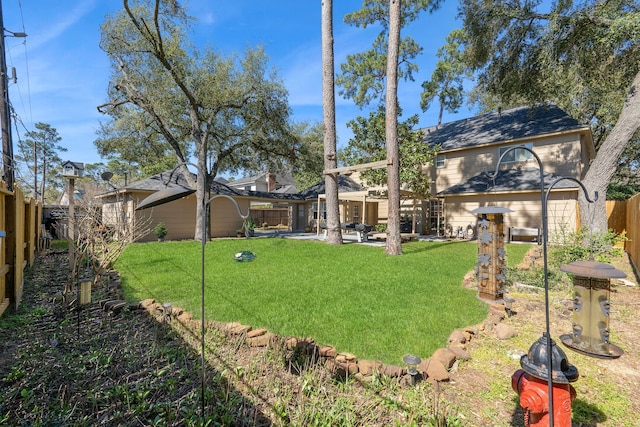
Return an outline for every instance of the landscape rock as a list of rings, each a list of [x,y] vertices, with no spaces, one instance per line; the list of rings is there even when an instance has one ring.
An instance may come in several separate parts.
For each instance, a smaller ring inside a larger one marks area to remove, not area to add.
[[[500,318],[500,320],[504,319],[506,315],[504,306],[492,306],[490,309],[490,314],[491,316],[495,316]]]
[[[382,374],[387,376],[389,377],[396,378],[401,377],[406,374],[406,369],[402,367],[398,366],[390,365],[383,365],[382,370]]]
[[[446,368],[437,360],[430,358],[421,362],[420,366],[420,370],[431,380],[441,382],[445,381],[449,381],[450,375]]]
[[[247,333],[252,330],[251,326],[247,325],[241,325],[241,324],[231,328],[229,331],[230,334],[235,335],[241,335],[245,333]]]
[[[454,330],[450,335],[448,339],[449,344],[450,343],[466,343],[467,339],[465,334],[462,331],[458,330]]]
[[[259,328],[259,329],[252,330],[247,332],[247,337],[250,338],[258,337],[259,336],[264,335],[268,332],[267,330],[263,328]]]
[[[489,318],[489,323],[496,325],[500,323],[503,320],[504,316],[501,316],[496,314],[492,314]]]
[[[455,354],[456,358],[456,359],[463,360],[469,360],[471,359],[471,355],[464,349],[460,347],[451,345],[448,348],[451,352]]]
[[[359,372],[358,371],[358,367],[357,363],[349,362],[338,362],[337,359],[335,363],[336,369],[336,373],[340,376],[354,375]]]
[[[324,346],[320,346],[320,355],[323,357],[335,358],[337,355],[337,351],[335,347],[326,345],[322,345]]]
[[[265,334],[250,338],[247,339],[247,344],[252,347],[265,347],[269,345],[275,338],[276,337],[274,334],[270,333],[265,333]]]
[[[140,302],[140,306],[148,310],[148,308],[156,302],[155,299],[145,299]]]
[[[478,326],[468,326],[464,328],[463,327],[463,332],[465,332],[471,335],[478,335],[479,331],[479,330]]]
[[[357,357],[354,355],[350,353],[348,353],[342,352],[344,353],[339,353],[336,357],[336,361],[341,362],[349,362],[357,360]]]
[[[379,372],[378,373],[382,371],[383,364],[381,362],[368,360],[360,360],[357,362],[358,368],[360,373],[364,375],[370,375],[375,372]]]
[[[298,341],[299,340],[295,337],[290,337],[285,340],[285,346],[288,350],[292,350],[297,347]]]
[[[177,318],[180,322],[185,323],[186,323],[192,320],[192,317],[188,312],[184,311],[184,312],[178,315]]]
[[[447,369],[451,368],[454,363],[456,359],[456,355],[451,350],[444,348],[438,348],[433,354],[431,358],[440,362]]]
[[[516,329],[509,325],[504,323],[501,323],[497,325],[495,329],[496,333],[496,337],[501,340],[504,340],[509,339],[517,335],[517,333]]]

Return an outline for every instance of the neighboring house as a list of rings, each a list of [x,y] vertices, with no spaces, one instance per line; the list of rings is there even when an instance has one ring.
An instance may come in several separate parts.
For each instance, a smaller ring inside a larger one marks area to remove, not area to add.
[[[96,196],[102,200],[103,223],[117,231],[126,228],[134,227],[136,223],[151,218],[151,223],[148,232],[139,238],[140,241],[150,241],[155,240],[152,230],[158,222],[164,222],[168,230],[167,239],[174,240],[193,239],[195,232],[195,223],[197,203],[194,189],[189,188],[187,181],[180,171],[167,171]],[[298,226],[292,213],[298,211],[295,205],[303,205],[302,211],[304,212],[304,201],[299,195],[275,194],[265,192],[237,190],[215,179],[210,189],[211,196],[224,195],[234,198],[244,216],[249,211],[252,202],[287,202],[292,220],[288,227],[296,230]],[[236,235],[236,230],[242,228],[243,222],[233,202],[226,198],[219,198],[209,203],[210,217],[210,236],[215,237],[230,237]],[[162,197],[166,190],[175,190],[172,196],[164,200],[165,202],[143,210],[136,210],[139,204],[148,197],[154,195]]]
[[[455,231],[476,223],[476,216],[470,212],[479,207],[498,206],[513,209],[513,213],[505,214],[505,231],[509,227],[521,227],[542,228],[540,177],[538,164],[533,155],[525,150],[513,150],[504,157],[494,183],[484,172],[494,173],[500,156],[510,147],[521,146],[531,149],[541,160],[545,174],[544,181],[546,187],[559,176],[582,179],[596,153],[589,126],[579,123],[556,106],[534,108],[522,107],[457,121],[424,130],[426,134],[425,142],[441,148],[433,164],[425,170],[433,180],[432,193],[435,199],[430,202],[429,222],[432,226]],[[578,220],[577,213],[578,185],[571,181],[566,180],[558,183],[550,193],[548,207],[549,233],[561,227],[574,232]]]
[[[249,191],[267,192],[285,194],[293,194],[298,192],[293,179],[290,175],[282,174],[263,173],[227,182],[226,184],[233,189]]]
[[[69,204],[69,199],[68,188],[65,188],[59,197],[58,201],[58,205],[63,206],[68,206]],[[78,202],[83,200],[85,196],[86,192],[86,190],[82,189],[74,189],[74,201]]]

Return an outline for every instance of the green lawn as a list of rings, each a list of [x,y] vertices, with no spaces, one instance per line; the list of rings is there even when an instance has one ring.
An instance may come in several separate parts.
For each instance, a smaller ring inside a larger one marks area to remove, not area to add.
[[[475,298],[477,292],[461,287],[462,277],[475,266],[477,250],[476,242],[453,242],[449,243],[415,242],[403,244],[404,256],[386,256],[383,248],[352,244],[337,246],[315,241],[303,241],[277,238],[257,239],[219,239],[208,243],[205,251],[206,265],[205,308],[207,320],[235,321],[266,329],[281,335],[313,338],[320,344],[335,345],[338,350],[354,353],[360,358],[374,359],[393,364],[402,364],[402,355],[411,353],[426,357],[439,347],[444,346],[451,330],[483,321],[487,314],[487,306]],[[151,298],[185,308],[197,319],[200,313],[201,244],[193,241],[131,244],[125,251],[115,266],[121,272],[126,298],[133,301]],[[529,245],[508,245],[507,250],[510,265],[519,262]],[[233,255],[243,250],[253,251],[258,257],[252,262],[235,262]]]

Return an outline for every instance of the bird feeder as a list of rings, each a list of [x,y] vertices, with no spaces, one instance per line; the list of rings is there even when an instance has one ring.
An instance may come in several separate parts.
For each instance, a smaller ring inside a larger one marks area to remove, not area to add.
[[[79,278],[80,286],[80,297],[79,301],[80,305],[85,305],[91,303],[91,284],[92,280],[89,278]]]
[[[608,264],[596,262],[592,258],[588,261],[577,261],[560,267],[561,271],[573,275],[574,294],[572,320],[572,332],[561,336],[560,338],[564,345],[571,349],[586,355],[601,358],[618,358],[625,352],[610,342],[609,318],[610,314],[610,279],[627,277],[625,273]]]
[[[476,267],[478,286],[478,298],[482,300],[487,300],[491,302],[495,302],[502,299],[504,294],[506,263],[505,258],[503,217],[504,213],[513,212],[511,209],[493,206],[489,206],[476,209],[470,212],[478,215],[478,259]]]

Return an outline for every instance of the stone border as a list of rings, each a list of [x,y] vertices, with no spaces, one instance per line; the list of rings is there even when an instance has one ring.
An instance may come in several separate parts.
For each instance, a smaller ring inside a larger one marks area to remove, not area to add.
[[[313,338],[282,337],[272,333],[264,328],[256,328],[236,322],[208,322],[209,327],[215,328],[229,338],[245,337],[245,345],[256,348],[274,347],[282,343],[286,349],[304,357],[313,363],[320,361],[328,369],[339,377],[352,376],[363,381],[369,380],[375,375],[382,375],[394,378],[410,379],[405,367],[384,364],[380,361],[360,359],[355,355],[347,352],[338,352],[334,346],[317,344]],[[420,379],[427,379],[437,382],[448,382],[452,373],[459,360],[468,360],[472,358],[467,350],[469,342],[482,331],[494,329],[497,339],[508,339],[518,333],[512,327],[502,322],[506,315],[504,304],[494,304],[490,306],[488,319],[481,324],[455,330],[449,335],[447,348],[438,348],[429,358],[423,359],[418,368]],[[199,324],[188,312],[178,307],[160,303],[153,299],[145,299],[137,305],[153,315],[166,319],[176,319],[182,323],[195,328]]]
[[[274,347],[280,343],[288,350],[314,363],[320,362],[338,377],[352,376],[363,381],[369,380],[375,375],[382,375],[394,378],[402,378],[407,381],[411,379],[405,367],[385,364],[374,360],[358,359],[356,355],[346,352],[338,352],[334,346],[317,344],[313,338],[281,337],[263,328],[256,328],[236,322],[207,322],[209,327],[215,328],[229,338],[245,337],[245,344],[251,347]],[[494,331],[497,339],[508,339],[518,334],[514,328],[501,321],[507,316],[504,304],[490,304],[488,317],[483,323],[455,330],[449,335],[447,348],[438,348],[429,358],[422,359],[418,368],[419,378],[437,382],[448,382],[452,372],[456,370],[458,361],[472,359],[467,347],[470,341],[482,331]],[[191,314],[179,307],[174,307],[169,303],[162,304],[153,299],[145,299],[136,304],[130,304],[123,300],[120,277],[118,271],[110,271],[105,274],[107,292],[113,295],[117,298],[100,301],[100,306],[106,311],[116,312],[125,307],[143,309],[160,320],[169,322],[175,319],[191,328],[197,328],[200,323],[192,318]],[[464,277],[463,286],[475,289],[475,272],[471,271]]]

